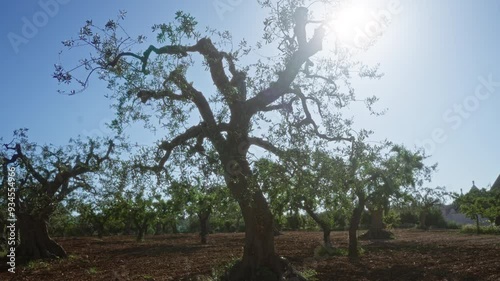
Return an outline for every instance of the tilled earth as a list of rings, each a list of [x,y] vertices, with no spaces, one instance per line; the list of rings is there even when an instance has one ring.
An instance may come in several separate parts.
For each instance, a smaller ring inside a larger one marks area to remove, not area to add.
[[[314,258],[314,249],[320,245],[322,234],[318,232],[287,232],[275,238],[278,253],[286,258],[299,270],[315,270],[317,280],[496,280],[500,280],[500,236],[481,235],[481,236],[460,234],[455,231],[437,231],[395,230],[396,240],[374,241],[361,241],[364,252],[359,260],[351,260],[343,255],[327,258]],[[115,236],[99,239],[90,237],[57,239],[70,255],[69,259],[46,262],[37,262],[17,268],[15,274],[0,272],[0,280],[66,281],[77,280],[205,280],[202,276],[210,276],[213,270],[241,256],[244,236],[241,232],[233,234],[212,234],[207,245],[200,245],[197,234],[186,234],[149,236],[145,242],[135,242],[134,237],[126,236]],[[333,232],[331,237],[338,248],[347,248],[347,232]],[[2,261],[2,270],[5,271],[5,261]]]

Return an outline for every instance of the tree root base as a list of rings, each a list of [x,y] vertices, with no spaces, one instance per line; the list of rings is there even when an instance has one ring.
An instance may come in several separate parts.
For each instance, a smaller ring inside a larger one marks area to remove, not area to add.
[[[264,267],[254,270],[245,266],[242,261],[238,261],[233,267],[229,269],[225,276],[221,277],[220,281],[307,281],[299,272],[295,270],[291,264],[284,258],[277,258],[277,261],[279,272],[275,272],[270,268]]]
[[[377,230],[372,230],[374,229],[370,230],[369,230],[365,233],[359,236],[358,239],[363,240],[373,240],[371,239],[387,240],[394,239],[394,234],[391,232],[383,229]]]

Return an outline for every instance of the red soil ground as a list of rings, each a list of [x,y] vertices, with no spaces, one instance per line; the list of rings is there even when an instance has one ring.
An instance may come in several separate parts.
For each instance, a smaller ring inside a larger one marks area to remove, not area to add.
[[[317,272],[316,280],[496,280],[500,280],[500,236],[483,235],[479,236],[459,234],[455,231],[437,231],[395,230],[396,239],[388,241],[361,241],[365,252],[359,260],[353,261],[344,256],[339,256],[322,259],[314,258],[314,249],[321,244],[321,232],[287,232],[276,238],[277,252],[289,260],[300,270],[312,269]],[[47,263],[36,262],[28,266],[18,267],[15,274],[0,272],[0,280],[66,281],[79,280],[143,280],[147,281],[160,280],[206,280],[201,277],[210,275],[213,269],[242,255],[243,234],[237,234],[216,234],[209,236],[209,244],[200,246],[197,234],[188,234],[151,236],[144,242],[135,242],[133,237],[118,236],[106,237],[102,240],[94,238],[78,238],[56,239],[71,255],[69,259],[52,261]],[[346,248],[347,232],[336,232],[331,235],[335,244],[341,248]],[[5,271],[5,261],[2,261],[2,271]]]

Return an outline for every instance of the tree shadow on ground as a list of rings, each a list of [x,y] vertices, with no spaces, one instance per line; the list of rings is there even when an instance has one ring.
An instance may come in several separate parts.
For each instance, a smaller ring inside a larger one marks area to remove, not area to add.
[[[450,246],[443,244],[423,244],[411,241],[404,241],[370,240],[369,244],[363,245],[367,255],[379,255],[383,254],[388,260],[393,262],[393,264],[383,268],[379,267],[369,269],[366,275],[371,280],[461,280],[465,281],[470,280],[478,280],[476,275],[462,272],[458,274],[440,264],[439,261],[446,261],[447,264],[452,263],[459,258],[463,258],[464,252],[468,252],[468,249],[457,249],[456,246]],[[427,255],[431,254],[436,258],[433,260],[426,259],[422,260],[415,260],[412,265],[408,260],[399,260],[396,258],[401,256],[396,253],[414,253],[420,255]],[[361,270],[366,270],[367,264],[363,256],[358,260],[351,260],[350,262]],[[460,255],[455,257],[456,250],[460,251]],[[475,255],[477,253],[470,253]]]
[[[184,245],[180,246],[170,245],[140,245],[135,247],[131,247],[122,249],[115,249],[106,252],[110,255],[123,255],[139,257],[141,256],[145,256],[149,257],[154,256],[161,256],[167,253],[170,254],[177,254],[181,255],[193,253],[209,248],[214,246],[206,245]]]
[[[433,268],[435,269],[424,268],[420,266],[413,266],[398,264],[385,268],[377,268],[369,271],[369,280],[399,280],[403,281],[410,280],[453,280],[468,281],[477,280],[477,276],[470,274],[465,274],[463,273],[457,274],[447,269],[441,268]]]
[[[371,242],[363,246],[363,248],[368,251],[376,253],[382,251],[387,251],[388,249],[396,251],[410,251],[425,252],[434,251],[438,249],[443,249],[450,248],[443,245],[429,244],[423,244],[415,242],[402,241],[392,240],[368,240]]]

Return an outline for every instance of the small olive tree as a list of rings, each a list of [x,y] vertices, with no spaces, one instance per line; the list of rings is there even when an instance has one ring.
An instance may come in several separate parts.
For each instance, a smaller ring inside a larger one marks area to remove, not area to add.
[[[484,188],[480,189],[471,189],[467,194],[459,196],[455,201],[458,206],[460,211],[464,213],[468,218],[475,220],[476,224],[476,234],[481,234],[480,221],[481,218],[485,218],[489,219],[491,223],[494,223],[496,218],[500,215],[500,197],[496,190],[491,190],[489,191]]]

